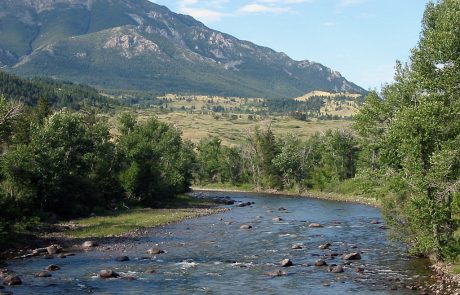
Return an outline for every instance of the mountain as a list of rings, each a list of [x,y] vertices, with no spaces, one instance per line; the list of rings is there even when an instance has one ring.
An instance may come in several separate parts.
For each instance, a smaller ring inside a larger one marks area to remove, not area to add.
[[[164,92],[239,96],[246,97],[293,98],[314,90],[333,92],[365,93],[364,89],[348,81],[337,72],[320,64],[306,60],[297,62],[286,55],[211,29],[189,16],[174,13],[165,7],[143,0],[0,0],[0,67],[18,74],[28,76],[45,76],[82,83],[105,89],[125,89]]]

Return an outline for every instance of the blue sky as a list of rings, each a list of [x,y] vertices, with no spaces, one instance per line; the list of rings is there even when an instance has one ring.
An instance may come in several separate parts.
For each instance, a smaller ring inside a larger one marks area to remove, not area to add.
[[[427,0],[153,0],[152,2],[166,6],[175,12],[191,15],[211,28],[230,34],[240,39],[247,40],[285,53],[297,61],[306,59],[318,62],[339,71],[348,79],[367,89],[379,89],[382,84],[393,79],[395,60],[407,61],[412,48],[417,44],[421,28],[421,21]]]

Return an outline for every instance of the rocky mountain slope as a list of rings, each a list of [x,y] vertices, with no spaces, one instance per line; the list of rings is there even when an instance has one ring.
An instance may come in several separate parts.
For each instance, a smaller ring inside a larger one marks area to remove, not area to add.
[[[0,0],[0,67],[21,75],[31,76],[40,75],[89,84],[100,88],[145,90],[161,92],[190,93],[252,97],[272,97],[292,98],[314,90],[360,93],[365,92],[362,88],[346,80],[341,74],[318,63],[307,61],[294,61],[286,55],[211,29],[189,16],[174,13],[165,7],[143,0]]]

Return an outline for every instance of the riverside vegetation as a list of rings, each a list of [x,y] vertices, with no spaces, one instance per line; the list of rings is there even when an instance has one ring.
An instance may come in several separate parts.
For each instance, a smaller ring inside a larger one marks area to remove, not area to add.
[[[31,221],[83,216],[99,209],[111,209],[120,204],[132,204],[151,207],[160,206],[163,201],[187,190],[192,183],[244,185],[256,188],[300,191],[310,189],[339,192],[378,198],[382,205],[385,218],[393,230],[393,236],[405,242],[413,255],[431,256],[438,260],[454,261],[459,259],[460,249],[460,101],[459,97],[460,3],[454,0],[446,0],[427,5],[420,42],[412,52],[410,62],[406,65],[398,64],[394,83],[384,86],[380,94],[372,91],[358,114],[354,117],[353,130],[332,130],[303,139],[293,136],[275,136],[270,126],[257,127],[247,133],[244,142],[230,147],[222,144],[220,138],[213,136],[202,139],[197,145],[182,139],[180,131],[173,126],[153,118],[140,122],[129,112],[117,116],[117,135],[109,133],[111,126],[93,111],[52,110],[49,100],[42,97],[38,102],[25,106],[4,97],[0,97],[0,137],[2,141],[0,205],[2,209],[0,220],[1,232],[5,237]]]

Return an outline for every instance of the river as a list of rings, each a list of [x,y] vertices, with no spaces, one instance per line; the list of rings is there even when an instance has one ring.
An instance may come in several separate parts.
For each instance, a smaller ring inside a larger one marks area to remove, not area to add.
[[[229,196],[233,199],[248,202],[255,202],[251,207],[238,208],[216,215],[191,220],[150,230],[145,235],[126,244],[101,251],[77,252],[75,256],[50,260],[38,258],[9,262],[9,267],[21,276],[24,285],[7,289],[19,294],[241,294],[419,294],[401,286],[424,280],[429,274],[426,268],[428,264],[425,260],[408,258],[401,247],[389,241],[386,230],[381,228],[383,222],[378,209],[362,205],[297,197],[287,197],[242,193],[206,193],[213,196]],[[327,272],[328,267],[312,266],[316,260],[324,257],[328,265],[345,263],[339,256],[329,260],[331,253],[361,252],[362,260],[351,261],[351,265],[345,265],[343,274]],[[98,277],[99,270],[111,268],[123,276],[132,276],[137,280],[115,279],[103,280]],[[34,274],[50,264],[57,264],[61,270],[53,272],[51,278],[35,278]],[[153,247],[163,249],[166,253],[153,256],[146,254],[146,250]],[[282,268],[278,263],[285,258],[291,259],[295,266]],[[287,275],[273,278],[266,273],[278,270],[286,271]],[[121,255],[129,256],[130,261],[118,262],[114,258]],[[318,246],[330,242],[330,249],[322,250]],[[249,224],[253,229],[246,230],[240,229],[241,224]],[[322,228],[310,228],[309,223],[320,223]],[[153,274],[146,274],[146,270],[152,267],[157,271]],[[303,249],[291,249],[294,244],[300,244]],[[276,217],[281,217],[282,221],[272,221]],[[364,271],[358,272],[357,267]]]

